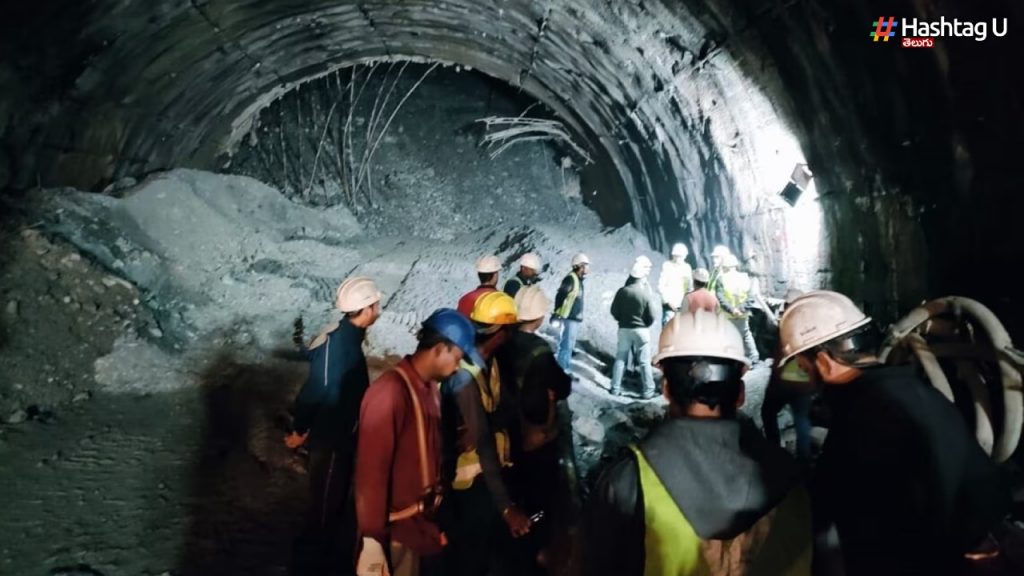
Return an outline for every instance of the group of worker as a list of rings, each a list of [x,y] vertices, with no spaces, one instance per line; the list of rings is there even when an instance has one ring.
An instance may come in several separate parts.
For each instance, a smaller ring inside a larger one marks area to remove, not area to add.
[[[759,304],[767,313],[768,307],[764,302],[758,285],[748,274],[740,270],[738,258],[725,246],[719,245],[712,250],[710,257],[712,269],[698,268],[694,270],[687,261],[689,251],[685,244],[677,243],[672,246],[669,259],[663,263],[658,281],[658,292],[661,303],[661,314],[657,317],[654,293],[648,281],[653,264],[647,256],[641,255],[635,259],[625,284],[616,293],[611,306],[611,313],[618,324],[618,339],[609,392],[617,396],[623,394],[622,382],[627,366],[634,365],[639,369],[643,387],[640,398],[648,400],[661,395],[656,389],[651,366],[651,336],[650,329],[658,317],[664,327],[678,313],[702,310],[714,313],[722,311],[739,330],[743,339],[745,353],[752,363],[758,363],[760,358],[750,327],[750,303]]]
[[[312,499],[305,526],[293,552],[291,574],[428,575],[476,576],[545,574],[551,558],[552,526],[573,496],[556,488],[571,483],[559,478],[572,463],[570,420],[565,402],[573,382],[561,363],[561,346],[575,346],[572,324],[582,319],[583,281],[589,261],[584,254],[573,257],[571,278],[553,303],[536,284],[542,263],[533,253],[522,256],[518,273],[497,290],[501,262],[494,256],[484,256],[475,263],[480,285],[459,299],[455,308],[437,308],[420,326],[415,350],[371,383],[362,346],[367,331],[381,315],[381,294],[373,280],[362,276],[345,280],[337,290],[336,307],[345,317],[309,345],[310,373],[295,402],[293,429],[285,440],[289,448],[308,447]],[[551,314],[563,322],[559,358],[537,331]]]
[[[995,555],[992,536],[1011,507],[1007,483],[976,441],[956,408],[911,368],[882,366],[876,356],[878,334],[871,320],[846,296],[826,290],[792,296],[779,320],[780,346],[775,367],[795,366],[812,388],[821,389],[833,415],[828,438],[811,476],[774,440],[768,440],[739,410],[745,399],[743,376],[754,363],[739,318],[747,305],[733,291],[739,283],[715,291],[708,288],[738,270],[726,253],[713,254],[714,272],[694,271],[679,290],[665,280],[688,275],[685,248],[675,247],[660,282],[682,297],[662,298],[664,326],[651,364],[663,373],[659,392],[669,401],[668,419],[604,470],[584,509],[582,540],[583,574],[624,576],[722,574],[819,574],[963,574],[971,564]],[[338,288],[336,305],[345,318],[310,344],[311,373],[296,401],[294,428],[285,443],[309,448],[312,498],[304,533],[295,549],[292,574],[427,575],[547,574],[553,553],[552,515],[565,505],[565,440],[572,449],[565,404],[573,383],[567,371],[581,318],[589,258],[576,255],[553,303],[539,288],[540,257],[529,253],[521,258],[519,272],[498,290],[501,261],[490,255],[476,261],[480,284],[451,307],[435,310],[420,326],[415,350],[370,384],[361,342],[381,313],[381,293],[368,277],[349,278]],[[636,284],[649,276],[650,262],[639,258],[612,309],[619,319]],[[548,316],[560,329],[557,352],[536,333]],[[653,322],[652,309],[640,316]]]

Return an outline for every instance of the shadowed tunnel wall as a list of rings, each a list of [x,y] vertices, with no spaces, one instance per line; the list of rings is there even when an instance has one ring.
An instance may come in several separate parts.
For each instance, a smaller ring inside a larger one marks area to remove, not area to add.
[[[796,162],[806,160],[814,173],[824,225],[823,248],[829,259],[803,281],[847,291],[873,314],[888,320],[926,296],[955,292],[982,298],[1019,331],[1021,315],[1011,304],[1011,283],[988,280],[987,270],[1022,258],[1022,243],[1016,226],[1022,180],[1012,151],[1022,149],[1021,68],[1007,55],[1022,53],[1019,2],[918,1],[578,0],[327,1],[323,0],[100,0],[88,3],[70,1],[5,5],[0,106],[0,188],[66,185],[98,190],[114,179],[177,166],[220,169],[261,108],[298,84],[342,66],[378,59],[417,59],[462,64],[521,88],[559,114],[593,150],[600,150],[619,180],[607,189],[625,196],[630,214],[610,209],[619,200],[596,201],[594,207],[608,224],[632,221],[660,248],[681,240],[701,255],[721,241],[741,255],[760,252],[772,292],[782,290],[795,271],[785,257],[795,239],[785,237],[787,210],[772,200]],[[883,13],[899,17],[985,19],[1009,17],[1010,35],[986,41],[946,38],[930,51],[870,43],[870,22]]]

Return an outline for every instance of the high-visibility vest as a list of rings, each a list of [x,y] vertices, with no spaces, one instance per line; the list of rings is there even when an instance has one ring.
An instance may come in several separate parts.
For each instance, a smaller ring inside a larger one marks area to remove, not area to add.
[[[492,359],[486,376],[480,368],[463,360],[460,364],[460,368],[466,370],[472,377],[479,389],[483,409],[490,416],[498,410],[501,396],[501,390],[500,371],[496,359]],[[471,487],[476,477],[483,472],[475,445],[472,444],[459,454],[456,465],[456,476],[452,483],[452,488],[458,490],[465,490]],[[511,466],[511,450],[508,434],[505,430],[493,430],[493,425],[489,416],[488,422],[494,434],[499,464],[503,467]]]
[[[737,271],[731,271],[721,276],[721,281],[725,299],[730,307],[738,309],[744,308],[749,296],[751,288],[751,279],[747,274]]]
[[[750,529],[730,540],[702,540],[637,446],[633,445],[632,449],[636,456],[644,510],[645,528],[644,576],[723,576],[737,574],[745,576],[807,576],[811,575],[812,541],[809,497],[801,487],[794,488],[778,506],[755,523]],[[737,560],[743,564],[738,572],[731,569]]]
[[[573,283],[572,287],[559,308],[555,311],[555,315],[562,318],[567,318],[571,312],[576,299],[581,291],[581,283],[579,278],[575,272],[573,272],[568,275],[572,278]]]

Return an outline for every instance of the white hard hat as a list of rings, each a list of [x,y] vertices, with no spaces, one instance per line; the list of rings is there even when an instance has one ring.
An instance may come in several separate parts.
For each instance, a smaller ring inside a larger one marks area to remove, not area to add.
[[[539,286],[534,285],[521,288],[516,294],[515,299],[515,303],[517,308],[519,321],[526,322],[532,321],[543,317],[548,314],[552,306],[551,300],[547,297]]]
[[[342,282],[336,292],[336,308],[344,313],[355,312],[380,301],[383,295],[372,280],[366,277],[353,277]]]
[[[590,263],[590,259],[586,254],[582,253],[578,253],[572,258],[571,265],[574,267],[581,265],[588,264]]]
[[[871,323],[871,318],[867,316],[845,295],[832,291],[820,290],[807,293],[788,304],[780,320],[779,333],[783,356],[778,365],[784,364],[798,354]]]
[[[739,263],[738,259],[735,255],[731,254],[726,254],[723,260],[722,267],[727,268],[738,267]]]
[[[723,245],[716,245],[712,251],[711,255],[716,256],[723,257],[731,253],[729,249]]]
[[[541,271],[542,263],[540,258],[537,254],[530,252],[532,253],[527,253],[522,256],[519,262],[520,266],[532,269],[536,271]]]
[[[481,273],[490,274],[501,270],[501,262],[495,255],[487,255],[478,259],[476,263],[476,272]]]
[[[694,281],[703,283],[707,284],[710,279],[710,275],[708,270],[704,268],[699,268],[694,271],[693,276]]]
[[[652,263],[648,257],[644,255],[636,257],[631,269],[630,276],[637,278],[644,278],[648,276],[652,267]]]
[[[723,314],[698,309],[694,311],[675,315],[663,329],[659,341],[659,350],[652,363],[657,366],[664,359],[678,357],[710,357],[737,361],[749,368],[750,362],[744,351],[743,338],[739,331]]]
[[[688,255],[688,249],[683,243],[677,243],[672,246],[671,252],[671,256],[674,257],[678,256],[685,257]]]

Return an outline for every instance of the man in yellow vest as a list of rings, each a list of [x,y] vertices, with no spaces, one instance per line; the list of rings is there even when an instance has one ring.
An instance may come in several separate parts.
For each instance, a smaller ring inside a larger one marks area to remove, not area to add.
[[[557,292],[554,304],[555,308],[552,319],[552,326],[561,331],[556,356],[558,362],[566,372],[570,373],[571,360],[574,352],[579,331],[582,323],[584,310],[585,285],[584,280],[589,271],[590,259],[586,254],[580,253],[574,256],[571,261],[572,271],[563,279]]]
[[[715,292],[722,309],[727,315],[729,319],[739,331],[742,337],[747,356],[755,364],[760,362],[759,353],[750,328],[750,311],[748,305],[752,291],[752,282],[750,276],[738,269],[738,260],[734,255],[730,254],[724,257],[722,265],[722,273],[716,285]]]
[[[661,384],[669,405],[669,418],[604,472],[591,498],[584,523],[585,562],[583,572],[589,576],[693,576],[736,575],[809,576],[812,557],[812,530],[809,499],[800,482],[799,470],[789,453],[767,442],[747,418],[737,419],[737,412],[744,400],[743,374],[750,368],[738,330],[722,315],[700,310],[675,316],[661,333],[658,355],[653,359],[665,375]]]
[[[456,576],[487,576],[500,552],[511,549],[509,536],[517,538],[528,533],[531,526],[530,518],[513,503],[504,475],[512,465],[509,429],[516,415],[511,413],[509,402],[502,402],[503,391],[497,353],[510,337],[518,322],[517,309],[513,298],[502,292],[490,292],[477,299],[470,318],[477,330],[477,350],[483,366],[463,362],[456,373],[442,383],[442,432],[444,459],[441,478],[451,489],[447,498],[448,509],[446,530],[450,543],[445,552],[444,574]]]

